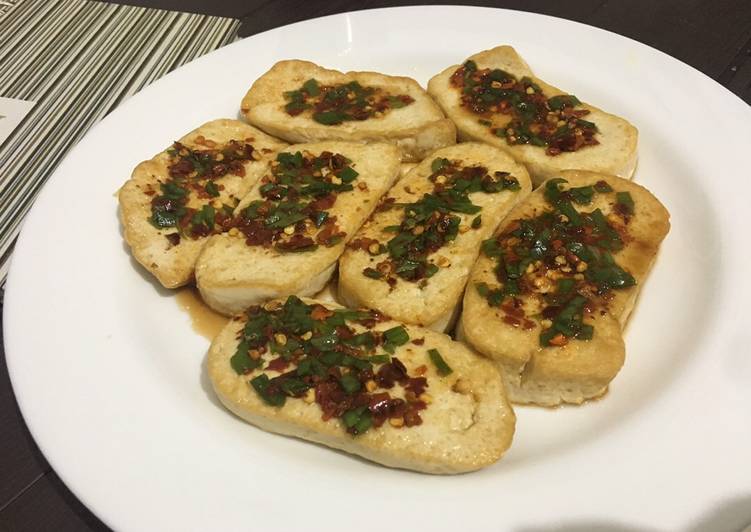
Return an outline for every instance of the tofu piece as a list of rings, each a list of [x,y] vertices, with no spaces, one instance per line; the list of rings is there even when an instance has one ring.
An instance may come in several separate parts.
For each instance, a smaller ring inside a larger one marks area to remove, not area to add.
[[[490,244],[485,244],[471,275],[465,295],[458,336],[479,352],[497,363],[503,374],[510,400],[514,402],[551,406],[563,403],[579,404],[604,393],[624,362],[625,350],[622,332],[643,283],[656,258],[660,244],[670,230],[669,214],[662,204],[642,186],[617,177],[582,171],[565,171],[560,174],[564,182],[549,180],[509,213]],[[566,206],[554,208],[545,197],[546,189],[561,189]],[[571,198],[584,199],[594,192],[589,204],[579,204]],[[503,290],[517,284],[515,296]],[[578,225],[571,208],[585,221]],[[546,236],[541,231],[558,226]],[[599,210],[602,216],[585,215]],[[531,260],[520,263],[527,255]]]
[[[334,141],[290,146],[286,153],[288,158],[299,151],[303,160],[310,161],[326,153],[342,156],[351,161],[347,166],[357,172],[349,191],[333,192],[326,196],[317,196],[316,201],[331,201],[331,205],[324,205],[314,211],[327,213],[326,222],[318,229],[313,222],[314,215],[305,214],[304,219],[285,227],[286,233],[280,227],[270,230],[267,224],[271,219],[247,227],[244,232],[235,230],[219,235],[212,236],[198,259],[196,270],[197,285],[205,302],[219,312],[230,315],[243,311],[248,306],[268,299],[290,295],[310,296],[321,290],[331,277],[345,246],[374,209],[380,197],[392,186],[399,173],[399,151],[394,145],[384,143],[364,144]],[[263,177],[237,207],[236,215],[240,215],[252,206],[264,201],[264,187],[282,183],[284,177],[270,173]],[[324,175],[314,178],[315,186],[324,186],[336,180],[342,185],[341,171],[331,171],[327,168]],[[309,237],[307,242],[317,248],[308,251],[283,249],[286,244],[297,238],[298,243]],[[320,242],[328,227],[333,227],[335,238],[330,243]],[[291,179],[292,185],[282,185],[282,188],[300,187],[300,177]],[[258,242],[257,234],[268,236],[264,242]],[[301,200],[306,202],[314,198],[301,194]],[[275,210],[279,202],[268,200]],[[283,173],[284,165],[280,163],[277,171]]]
[[[470,271],[478,256],[482,241],[491,236],[508,211],[531,192],[531,183],[526,169],[503,151],[485,144],[463,143],[438,150],[418,165],[389,192],[383,204],[360,229],[348,246],[339,263],[339,299],[351,308],[364,307],[377,308],[398,321],[425,326],[441,332],[451,329],[458,314],[461,299]],[[449,190],[464,188],[473,179],[475,190],[465,195],[475,212],[447,211],[448,216],[457,219],[455,235],[436,249],[432,242],[436,236],[444,234],[441,227],[445,219],[436,217],[446,206],[429,208],[419,216],[429,218],[409,229],[416,218],[408,215],[410,210],[402,206],[389,208],[388,205],[425,204],[424,195],[430,194],[432,198],[446,198]],[[411,269],[399,274],[400,265],[410,265],[408,261],[416,258],[426,266],[435,268],[436,272],[428,277],[428,272],[415,274]],[[418,232],[408,252],[400,258],[395,257],[401,251],[390,247],[402,238]],[[503,188],[504,178],[510,184],[510,188]],[[389,228],[400,227],[404,229],[396,233]],[[479,226],[474,227],[473,222],[479,216]]]
[[[391,76],[373,72],[341,72],[323,68],[309,61],[288,60],[278,62],[267,72],[255,81],[243,99],[240,110],[250,123],[271,134],[292,142],[311,142],[327,140],[338,140],[368,142],[388,142],[399,146],[404,162],[418,162],[435,149],[456,143],[456,128],[420,85],[412,78]],[[319,101],[330,89],[344,91],[343,87],[350,83],[360,84],[356,92],[350,91],[351,99],[343,94],[338,102],[364,102],[356,111],[357,119],[338,120],[334,112],[345,107],[324,106]],[[315,95],[300,91],[308,80],[316,80],[318,89],[310,89]],[[294,114],[287,113],[288,106],[293,103],[292,92],[305,99],[305,104],[289,107]],[[390,107],[381,110],[383,100]],[[395,100],[402,96],[406,97],[400,103]],[[312,105],[313,107],[301,109],[302,105]],[[359,91],[375,91],[369,95]],[[404,105],[406,98],[413,100]]]
[[[218,398],[235,415],[264,430],[316,442],[392,467],[437,474],[451,474],[473,471],[496,462],[510,446],[515,427],[515,414],[505,398],[502,380],[495,366],[449,336],[415,326],[406,326],[399,332],[407,337],[395,338],[390,355],[383,341],[401,326],[374,311],[340,314],[344,309],[337,305],[292,297],[249,309],[247,313],[232,320],[211,344],[207,361],[208,374]],[[346,338],[352,334],[374,337],[373,345],[362,342],[354,350]],[[428,351],[434,350],[451,373],[440,372]],[[334,326],[330,323],[338,319],[334,339],[323,339]],[[368,360],[375,352],[382,358],[379,362]],[[261,325],[265,332],[259,337],[256,333]],[[325,344],[328,353],[317,349]]]
[[[533,137],[531,143],[517,143],[523,133],[512,127],[514,143],[510,143],[506,134],[517,109],[513,104],[502,110],[486,109],[482,102],[479,115],[462,102],[462,87],[452,83],[452,77],[462,65],[453,65],[432,78],[428,85],[428,91],[457,126],[459,141],[473,140],[487,143],[499,147],[527,166],[535,186],[565,169],[580,169],[630,178],[636,168],[638,130],[623,118],[605,112],[587,103],[580,103],[562,111],[564,116],[559,116],[556,109],[546,116],[551,121],[550,126],[556,134],[564,127],[569,128],[571,135],[561,135],[561,140],[546,145]],[[522,86],[527,88],[523,95],[515,94],[511,98],[521,97],[526,112],[534,112],[534,108],[542,110],[544,105],[554,108],[562,106],[566,93],[534,76],[528,65],[511,46],[500,46],[469,56],[479,71],[484,69],[499,70],[509,74],[519,82],[528,79]],[[574,151],[566,151],[578,143],[574,134],[576,127],[569,126],[578,120],[594,123],[597,130],[593,137],[598,144],[582,146]],[[499,80],[492,80],[490,76],[484,77],[491,85],[486,90],[499,96],[503,91],[510,92],[508,76],[498,75]],[[563,151],[555,155],[550,155],[549,150],[563,146]],[[552,97],[559,97],[550,104],[541,103]],[[574,114],[581,111],[589,112],[577,118]],[[530,102],[524,101],[527,96],[534,100]]]
[[[191,228],[171,225],[169,219],[161,218],[161,227],[154,224],[153,201],[163,195],[162,185],[168,184],[177,185],[186,192],[184,210],[201,211],[205,206],[214,203],[227,205],[234,208],[266,170],[269,159],[275,157],[276,151],[288,145],[238,120],[218,119],[204,124],[177,141],[187,149],[187,158],[174,153],[174,146],[139,164],[134,170],[131,177],[118,192],[119,212],[125,240],[131,249],[133,257],[166,288],[177,288],[193,281],[195,262],[208,239],[202,235],[190,235]],[[239,166],[207,175],[201,174],[191,178],[185,175],[195,168],[187,159],[197,153],[207,161],[221,153],[233,140],[240,146],[250,145],[254,149],[233,163]],[[204,189],[210,181],[216,188],[214,198]],[[211,231],[222,230],[218,224]]]

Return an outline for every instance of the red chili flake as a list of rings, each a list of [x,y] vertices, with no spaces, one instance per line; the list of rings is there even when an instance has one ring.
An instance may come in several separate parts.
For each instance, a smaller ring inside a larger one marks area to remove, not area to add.
[[[374,415],[378,417],[389,418],[401,405],[405,404],[404,400],[397,398],[391,398],[388,393],[381,393],[371,396],[369,407],[369,411]]]
[[[315,242],[311,238],[304,236],[300,234],[294,234],[289,240],[282,242],[277,242],[276,247],[283,251],[293,251],[302,249],[314,246]]]
[[[376,212],[380,212],[388,210],[392,208],[394,202],[395,203],[396,199],[392,197],[388,197],[381,200],[377,206],[375,210]]]
[[[521,323],[519,319],[515,317],[507,315],[505,315],[502,319],[503,322],[515,327],[520,327]]]
[[[279,357],[271,361],[270,361],[266,369],[269,370],[276,371],[281,373],[289,366],[290,362],[281,357]]]
[[[409,379],[409,381],[406,386],[406,390],[410,391],[419,397],[425,391],[428,386],[427,379],[423,377],[414,377]]]
[[[563,346],[567,344],[568,343],[568,339],[561,333],[556,334],[553,338],[549,340],[549,344],[551,345],[558,346]]]
[[[324,306],[317,303],[313,308],[311,312],[311,318],[317,321],[322,321],[332,316],[335,313]]]
[[[346,236],[345,232],[341,231],[339,227],[336,223],[336,217],[332,217],[326,221],[324,225],[317,235],[315,240],[319,244],[329,246],[334,244],[342,238]]]
[[[179,233],[171,233],[164,236],[166,237],[166,238],[172,246],[176,246],[180,244],[180,238],[181,238]]]
[[[504,303],[500,308],[509,315],[517,318],[521,318],[525,316],[523,309],[521,307],[521,303],[517,298],[513,298],[509,303]],[[518,306],[516,302],[520,302]]]
[[[360,249],[368,252],[370,246],[374,244],[379,244],[378,240],[366,237],[362,237],[353,240],[348,243],[347,246],[348,247],[355,250]]]
[[[336,200],[336,194],[328,194],[309,203],[307,207],[313,212],[322,211],[326,210],[330,208],[335,204]]]
[[[393,357],[390,363],[383,364],[379,369],[375,377],[376,382],[383,388],[392,388],[396,382],[402,382],[406,380],[407,376],[407,371],[403,364],[395,357]]]
[[[423,338],[417,338],[412,340],[412,343],[419,346],[424,345],[425,341],[425,339]]]
[[[416,410],[410,409],[405,412],[404,417],[405,426],[410,427],[422,424],[422,420],[419,414]]]

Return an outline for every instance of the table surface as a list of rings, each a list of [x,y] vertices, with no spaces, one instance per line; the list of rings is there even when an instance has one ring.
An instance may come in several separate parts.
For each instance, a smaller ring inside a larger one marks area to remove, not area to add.
[[[579,0],[564,2],[553,0],[516,0],[492,2],[444,2],[448,4],[462,3],[532,11],[578,21],[609,30],[645,43],[673,56],[705,73],[751,104],[751,3],[747,0],[665,0],[657,2],[650,0]],[[0,425],[4,429],[0,441],[0,530],[41,530],[72,531],[109,529],[81,504],[59,479],[35,444],[20,414],[10,384],[3,350],[0,354]],[[421,2],[335,0],[318,3],[305,0],[164,0],[130,0],[122,3],[237,18],[241,20],[239,35],[243,37],[300,20],[352,10],[415,4]]]

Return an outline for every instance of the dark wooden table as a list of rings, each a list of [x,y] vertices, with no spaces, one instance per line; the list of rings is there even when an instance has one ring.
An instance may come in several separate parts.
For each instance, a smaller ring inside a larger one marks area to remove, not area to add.
[[[630,37],[659,49],[691,65],[722,84],[747,102],[751,104],[751,2],[747,0],[631,0],[571,0],[564,2],[553,0],[513,0],[494,2],[445,2],[501,7],[543,13],[590,24]],[[0,497],[0,531],[10,530],[27,531],[39,530],[72,531],[108,529],[72,495],[48,464],[31,437],[20,414],[10,385],[3,350],[0,365]],[[304,0],[132,0],[123,3],[239,18],[242,22],[239,35],[247,36],[275,27],[309,18],[358,9],[414,4],[420,2],[332,0],[318,3]]]

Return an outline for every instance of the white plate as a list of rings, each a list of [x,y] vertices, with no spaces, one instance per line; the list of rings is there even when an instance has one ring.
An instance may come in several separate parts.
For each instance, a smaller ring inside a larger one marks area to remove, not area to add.
[[[748,315],[749,212],[748,151],[751,146],[751,113],[744,103],[695,70],[639,43],[587,26],[532,14],[476,8],[423,7],[360,12],[308,21],[254,36],[195,61],[139,93],[95,127],[64,161],[37,200],[17,244],[6,295],[5,334],[9,369],[21,409],[32,433],[50,463],[76,495],[108,524],[122,530],[342,529],[457,530],[645,529],[739,528],[751,521],[751,363]],[[195,333],[169,292],[158,288],[133,262],[120,237],[114,194],[136,164],[205,120],[237,114],[241,97],[252,82],[279,58],[305,58],[333,68],[371,70],[412,76],[422,83],[446,66],[500,43],[514,44],[538,75],[598,106],[629,118],[640,130],[640,162],[635,179],[652,190],[670,209],[673,225],[627,332],[627,362],[604,399],[576,409],[518,408],[518,431],[510,453],[499,463],[481,472],[455,477],[437,477],[392,470],[301,441],[264,433],[226,413],[212,394],[202,367],[208,342]]]

